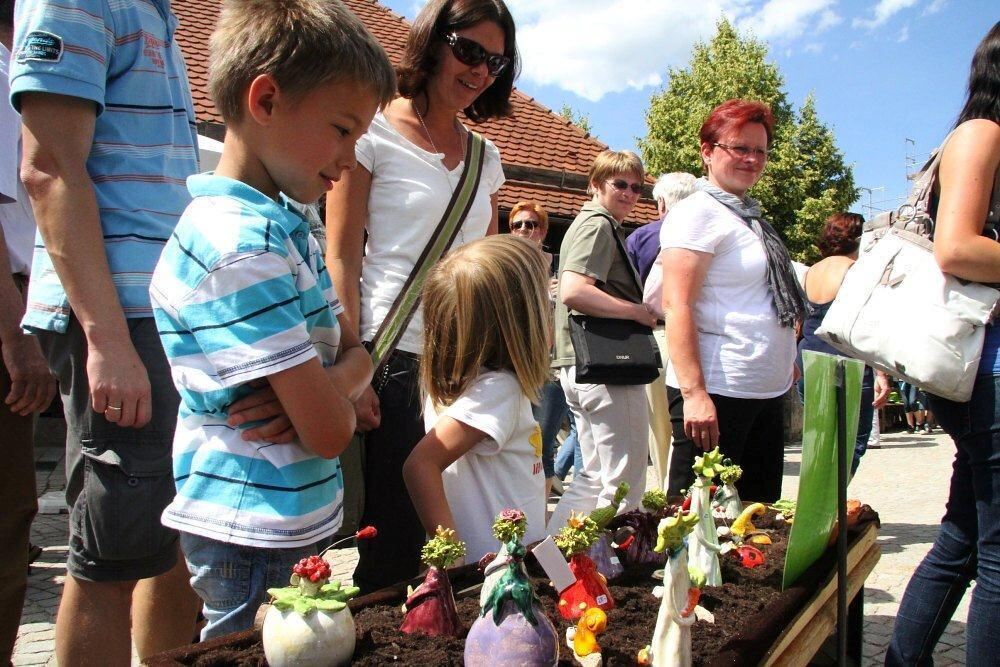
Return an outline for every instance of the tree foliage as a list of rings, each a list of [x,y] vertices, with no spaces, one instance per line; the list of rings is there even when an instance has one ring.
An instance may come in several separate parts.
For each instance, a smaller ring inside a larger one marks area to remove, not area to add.
[[[721,18],[711,42],[695,44],[690,62],[686,68],[669,68],[667,89],[653,95],[647,115],[648,134],[638,142],[647,171],[653,175],[674,170],[700,174],[702,170],[698,133],[702,123],[713,108],[727,99],[739,98],[763,101],[770,105],[775,118],[774,139],[766,171],[750,194],[760,200],[764,213],[783,237],[794,259],[809,262],[819,258],[813,242],[826,218],[833,213],[846,210],[858,197],[851,167],[845,164],[832,131],[819,119],[813,96],[809,95],[798,110],[793,109],[784,90],[784,80],[776,65],[767,61],[767,46],[751,36],[742,36],[728,20]]]
[[[590,122],[589,116],[572,108],[568,104],[564,104],[560,111],[558,112],[560,116],[569,122],[575,125],[586,133],[592,134],[592,128]]]

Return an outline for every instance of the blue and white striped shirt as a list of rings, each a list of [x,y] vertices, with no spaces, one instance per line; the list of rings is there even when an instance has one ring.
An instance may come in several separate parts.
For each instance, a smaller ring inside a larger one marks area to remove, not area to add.
[[[17,4],[13,57],[10,73],[11,102],[18,110],[22,93],[53,93],[94,101],[97,113],[92,147],[87,162],[97,202],[109,267],[126,317],[150,317],[149,280],[164,244],[189,200],[184,180],[198,169],[195,117],[182,55],[173,36],[177,23],[166,0],[20,0]],[[66,293],[38,236],[32,266],[25,327],[64,332],[70,311]]]
[[[336,297],[318,244],[309,232],[307,221],[298,213],[241,182],[208,174],[192,176],[187,183],[194,199],[183,214],[154,272],[150,293],[157,326],[182,401],[174,441],[174,467],[177,495],[162,515],[164,525],[225,542],[268,548],[286,548],[311,544],[335,532],[341,525],[343,488],[339,460],[319,458],[299,443],[278,445],[241,439],[240,430],[227,426],[228,406],[251,392],[250,382],[318,357],[325,367],[335,363],[341,335],[336,316],[344,310]]]

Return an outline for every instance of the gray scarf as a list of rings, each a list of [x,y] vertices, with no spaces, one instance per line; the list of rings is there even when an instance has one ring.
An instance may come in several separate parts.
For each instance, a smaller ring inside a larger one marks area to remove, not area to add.
[[[777,232],[763,217],[757,201],[749,196],[742,199],[714,185],[705,178],[699,178],[696,182],[696,189],[705,192],[738,215],[761,241],[767,258],[767,281],[780,322],[784,327],[794,327],[797,322],[803,319],[805,312],[805,303],[801,288],[794,274],[789,254]]]

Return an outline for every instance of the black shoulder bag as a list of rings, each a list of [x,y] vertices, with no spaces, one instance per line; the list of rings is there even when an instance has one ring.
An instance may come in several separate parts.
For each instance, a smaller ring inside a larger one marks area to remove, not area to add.
[[[633,320],[606,318],[573,313],[569,318],[570,335],[576,358],[575,382],[582,383],[617,385],[629,385],[648,384],[658,378],[662,365],[658,347],[652,335],[652,329]],[[621,257],[629,269],[641,294],[642,286],[619,237],[612,224],[611,231]]]

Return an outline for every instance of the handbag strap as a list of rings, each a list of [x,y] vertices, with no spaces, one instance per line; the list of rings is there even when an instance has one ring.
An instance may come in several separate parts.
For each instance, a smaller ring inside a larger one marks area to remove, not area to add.
[[[420,300],[420,292],[428,272],[447,251],[454,241],[471,208],[480,184],[485,156],[485,141],[479,133],[469,130],[469,139],[467,143],[464,168],[441,219],[417,260],[407,279],[377,331],[371,342],[371,356],[376,375],[398,344],[415,312]]]
[[[616,243],[620,255],[625,265],[628,269],[635,283],[640,295],[639,301],[633,303],[642,303],[642,295],[644,290],[643,285],[636,269],[632,262],[629,258],[625,247],[616,229],[615,224],[610,218],[602,213],[600,215],[606,219],[610,227],[611,233]]]

